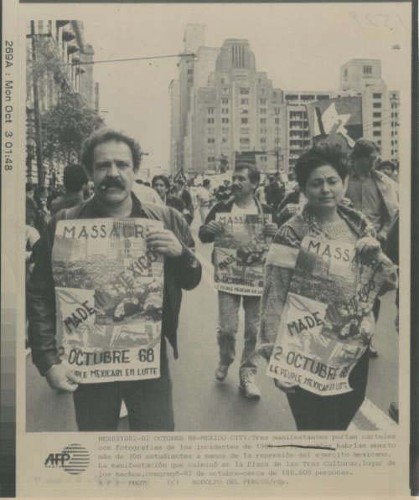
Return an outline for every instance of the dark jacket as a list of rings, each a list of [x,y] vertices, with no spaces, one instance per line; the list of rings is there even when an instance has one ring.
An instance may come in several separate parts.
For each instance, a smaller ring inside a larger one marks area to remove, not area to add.
[[[60,210],[73,207],[81,203],[83,203],[84,199],[83,193],[66,192],[66,193],[57,197],[51,201],[50,206],[50,211],[51,215],[56,214]]]
[[[45,233],[40,242],[34,269],[28,287],[28,313],[29,327],[28,332],[33,361],[43,376],[52,365],[60,362],[57,351],[56,340],[56,320],[55,293],[51,261],[51,257],[57,220],[66,219],[82,219],[106,217],[101,211],[94,198],[76,207],[59,211],[51,220]],[[193,252],[194,242],[188,227],[182,216],[176,211],[167,207],[150,204],[142,204],[133,194],[133,205],[131,217],[141,217],[163,221],[165,228],[172,230],[182,244],[184,252],[177,258],[166,258],[164,264],[164,286],[162,333],[170,342],[177,358],[177,327],[183,289],[189,290],[195,288],[199,284],[201,277],[201,266]]]
[[[231,198],[227,201],[222,201],[214,205],[206,217],[205,224],[200,227],[198,235],[201,242],[206,243],[213,243],[215,238],[214,234],[207,231],[206,226],[211,221],[215,220],[216,214],[221,213],[230,213],[232,209],[235,200]],[[271,209],[268,205],[261,204],[257,198],[255,198],[255,201],[259,214],[273,214]]]
[[[192,221],[194,217],[194,209],[192,199],[190,192],[187,189],[183,188],[179,196],[179,198],[183,201],[185,205],[185,209],[183,213],[188,225],[191,225]]]
[[[173,195],[167,195],[166,198],[166,206],[171,207],[175,209],[183,215],[183,212],[185,208],[184,202],[178,197]]]
[[[279,186],[278,182],[274,182],[269,184],[269,185],[265,187],[265,196],[267,204],[275,211],[283,199],[285,195],[285,187],[282,183]]]

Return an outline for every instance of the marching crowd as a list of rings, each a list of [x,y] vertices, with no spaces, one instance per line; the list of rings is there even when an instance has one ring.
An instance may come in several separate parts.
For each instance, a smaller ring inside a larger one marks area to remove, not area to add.
[[[285,181],[278,175],[268,175],[261,183],[261,175],[254,164],[236,161],[231,177],[213,188],[210,178],[188,180],[157,175],[149,183],[138,180],[141,158],[141,148],[133,138],[111,129],[100,129],[86,139],[81,156],[82,165],[68,165],[64,171],[62,191],[49,193],[45,204],[29,183],[26,188],[26,241],[28,340],[34,363],[52,388],[73,392],[77,423],[80,430],[116,430],[122,400],[126,405],[131,430],[175,430],[166,341],[171,345],[177,358],[177,329],[183,289],[190,290],[200,284],[201,265],[195,253],[191,227],[199,226],[198,237],[202,243],[211,244],[223,230],[216,214],[251,215],[270,215],[270,221],[264,225],[264,235],[275,243],[297,250],[306,235],[353,244],[361,263],[382,257],[390,270],[383,283],[381,293],[397,288],[398,242],[398,199],[397,168],[393,163],[380,160],[378,147],[373,141],[358,139],[349,157],[331,144],[317,144],[298,159],[294,170]],[[92,219],[102,217],[142,217],[161,220],[165,228],[147,235],[147,245],[164,257],[165,285],[163,303],[161,374],[159,379],[93,384],[82,383],[60,359],[56,338],[56,311],[51,255],[57,221],[63,218]],[[240,306],[244,309],[244,345],[239,368],[239,389],[246,399],[257,400],[262,396],[256,380],[259,357],[269,359],[292,277],[291,269],[267,262],[263,294],[243,295],[218,291],[218,318],[217,337],[219,357],[215,372],[216,382],[223,383],[235,358]],[[334,396],[320,396],[300,387],[275,379],[274,384],[286,394],[297,428],[303,430],[346,430],[365,397],[369,358],[379,355],[371,341],[350,375],[351,392]],[[375,324],[379,316],[380,302],[377,298],[373,312]],[[393,418],[398,419],[398,408],[395,402],[389,410]]]

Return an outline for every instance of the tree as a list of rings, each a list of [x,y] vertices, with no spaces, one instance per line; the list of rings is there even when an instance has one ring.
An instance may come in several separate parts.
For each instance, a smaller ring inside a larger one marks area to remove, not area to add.
[[[45,159],[51,159],[61,156],[65,162],[69,163],[74,160],[79,161],[81,146],[85,138],[89,136],[95,129],[103,125],[104,121],[96,111],[85,104],[80,94],[68,91],[63,91],[56,106],[43,114],[41,118],[43,134],[43,154]]]
[[[56,42],[51,36],[35,33],[35,22],[31,21],[30,44],[27,45],[27,105],[28,112],[33,110],[33,120],[28,120],[28,136],[35,142],[38,176],[38,185],[42,191],[45,187],[45,179],[50,174],[55,177],[55,170],[60,171],[68,163],[78,161],[82,142],[93,130],[103,124],[103,120],[96,111],[90,108],[79,94],[74,92],[71,82],[70,72],[71,68],[62,56]],[[32,164],[28,154],[29,170]]]

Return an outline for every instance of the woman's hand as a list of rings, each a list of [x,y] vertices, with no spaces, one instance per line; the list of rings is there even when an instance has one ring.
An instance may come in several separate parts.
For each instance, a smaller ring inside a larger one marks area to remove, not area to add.
[[[381,248],[380,242],[376,239],[372,237],[365,237],[360,239],[357,243],[356,248],[356,254],[362,264],[367,264],[371,262],[375,258],[376,258]]]
[[[276,234],[278,230],[278,228],[277,224],[273,223],[266,223],[264,227],[264,236],[267,237],[275,237]]]
[[[287,382],[281,381],[277,379],[274,379],[274,383],[276,387],[286,393],[294,393],[296,388],[298,387],[297,385]]]
[[[216,236],[222,233],[224,229],[224,227],[222,223],[218,221],[212,221],[205,225],[206,231]]]

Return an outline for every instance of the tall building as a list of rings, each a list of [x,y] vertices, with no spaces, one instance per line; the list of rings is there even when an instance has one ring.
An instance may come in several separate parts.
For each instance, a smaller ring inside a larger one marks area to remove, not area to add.
[[[197,59],[193,64],[193,71],[189,72],[190,82],[189,101],[183,103],[180,96],[180,141],[183,136],[183,154],[179,158],[178,167],[189,173],[215,172],[233,165],[236,153],[253,151],[260,169],[269,172],[275,172],[283,169],[284,163],[283,147],[285,139],[285,109],[282,90],[274,87],[265,72],[257,72],[255,57],[246,39],[227,39],[219,50],[200,46],[197,50]],[[172,123],[172,138],[176,132],[176,127]],[[176,97],[172,95],[172,108]],[[172,155],[172,166],[176,160]],[[181,118],[186,115],[186,122]],[[178,79],[182,78],[182,70]]]
[[[340,88],[344,91],[355,91],[362,95],[363,134],[365,138],[372,140],[380,147],[382,158],[398,161],[399,157],[399,143],[398,139],[399,131],[399,92],[395,90],[388,90],[386,83],[382,80],[381,67],[381,61],[374,59],[353,59],[342,65],[340,73]]]
[[[287,170],[294,167],[296,161],[303,151],[310,148],[312,139],[309,128],[309,124],[307,114],[306,104],[317,101],[330,99],[333,95],[333,92],[306,91],[301,92],[289,91],[284,91],[284,100],[286,104],[286,141],[284,151],[284,160]]]
[[[205,25],[189,24],[186,28],[183,41],[184,45],[183,51],[185,55],[180,58],[178,65],[178,79],[173,82],[171,94],[171,110],[178,109],[177,122],[172,124],[171,137],[171,151],[176,151],[176,155],[171,157],[171,172],[174,174],[183,169],[187,157],[190,161],[191,149],[190,142],[186,139],[190,125],[190,117],[191,109],[194,103],[194,96],[198,88],[207,84],[209,75],[215,66],[215,62],[219,49],[204,46],[205,38]],[[188,57],[187,54],[193,54]]]
[[[36,144],[34,82],[36,86],[38,108],[41,115],[56,106],[63,91],[68,90],[79,94],[87,106],[97,110],[99,105],[99,91],[98,84],[93,81],[93,64],[87,64],[93,60],[94,52],[93,47],[85,42],[83,23],[79,21],[59,20],[46,20],[42,21],[30,21],[27,30],[27,81],[26,104],[26,179],[38,185],[38,172],[36,162]],[[52,178],[60,179],[65,164],[58,157],[53,161],[45,162],[46,186]]]

